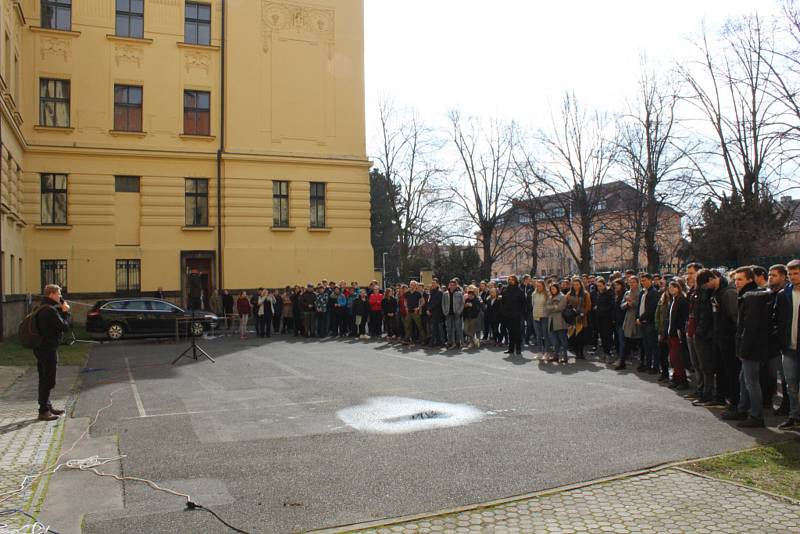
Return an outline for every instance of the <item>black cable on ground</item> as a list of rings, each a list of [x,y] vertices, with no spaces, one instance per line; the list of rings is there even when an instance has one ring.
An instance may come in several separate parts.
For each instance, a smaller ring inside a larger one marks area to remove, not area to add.
[[[22,510],[18,509],[5,509],[0,511],[0,517],[4,516],[8,516],[16,514],[21,514],[27,517],[36,523],[42,525],[37,518],[30,514]],[[51,528],[44,526],[43,528],[47,528],[46,532],[50,534],[60,534]]]
[[[235,532],[242,534],[251,534],[246,531],[233,526],[227,522],[211,509],[195,503],[191,501],[187,501],[187,510],[192,510],[196,509],[203,510],[209,513],[224,525],[229,528]]]

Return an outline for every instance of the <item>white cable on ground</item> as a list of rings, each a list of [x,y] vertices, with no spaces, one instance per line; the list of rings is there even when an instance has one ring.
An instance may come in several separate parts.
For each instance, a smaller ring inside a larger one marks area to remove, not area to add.
[[[36,522],[17,528],[12,527],[3,523],[0,523],[0,534],[45,534],[51,531],[49,527],[37,521]]]
[[[128,387],[120,387],[109,394],[109,403],[99,409],[84,431],[67,450],[61,453],[54,462],[34,476],[26,476],[20,485],[19,489],[0,494],[0,504],[19,494],[30,486],[37,480],[47,474],[53,474],[63,467],[91,472],[98,476],[113,478],[118,481],[134,481],[143,483],[158,491],[186,498],[186,510],[202,510],[208,512],[217,520],[234,531],[245,534],[249,533],[228,523],[214,511],[199,504],[192,502],[190,495],[167,488],[163,488],[151,480],[130,476],[123,476],[99,471],[96,467],[128,457],[123,455],[107,458],[103,458],[96,455],[86,458],[69,460],[63,463],[58,463],[65,455],[72,451],[81,440],[86,437],[99,418],[101,413],[112,406],[114,394]],[[13,530],[5,524],[0,524],[0,534],[46,534],[52,530],[48,527],[35,520],[32,524]]]
[[[21,510],[15,509],[0,510],[0,517],[5,516],[9,516],[19,514],[24,516],[33,522],[20,527],[12,527],[5,523],[0,523],[0,534],[46,534],[49,532],[53,532],[53,534],[59,534],[54,531],[52,531],[48,525],[45,525],[39,521],[33,516]]]
[[[13,496],[20,493],[29,487],[37,480],[46,474],[53,474],[63,467],[85,471],[90,471],[99,476],[111,477],[119,481],[130,480],[144,483],[157,490],[177,496],[185,497],[188,502],[192,501],[190,495],[158,486],[155,482],[141,478],[129,476],[122,476],[98,471],[96,467],[110,462],[119,460],[126,457],[126,455],[109,458],[100,458],[96,455],[88,458],[70,460],[63,463],[58,463],[63,457],[73,450],[80,441],[87,436],[90,430],[96,423],[101,413],[113,405],[113,395],[127,387],[120,387],[109,394],[109,403],[99,409],[84,431],[67,450],[61,453],[54,462],[35,475],[29,475],[24,478],[18,489],[0,494],[0,504],[8,500]],[[33,533],[25,530],[25,534],[40,534],[39,532]],[[1,534],[7,533],[0,531]]]

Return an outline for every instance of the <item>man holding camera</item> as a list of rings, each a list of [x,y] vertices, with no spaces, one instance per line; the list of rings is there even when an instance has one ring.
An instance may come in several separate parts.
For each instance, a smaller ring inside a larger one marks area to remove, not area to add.
[[[33,350],[37,360],[39,413],[38,420],[45,421],[56,420],[64,411],[53,407],[49,399],[51,390],[55,387],[58,356],[58,347],[63,339],[63,335],[70,327],[71,316],[69,304],[62,298],[61,289],[58,285],[50,284],[44,288],[44,297],[35,318],[38,332],[41,341],[38,347]]]

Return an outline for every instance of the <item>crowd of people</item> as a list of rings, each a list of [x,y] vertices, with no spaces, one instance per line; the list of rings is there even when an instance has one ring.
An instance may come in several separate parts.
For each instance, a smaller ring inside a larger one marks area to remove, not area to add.
[[[518,358],[526,346],[541,360],[562,364],[592,356],[622,372],[634,358],[638,360],[637,372],[658,375],[658,381],[680,392],[696,406],[720,406],[722,419],[737,420],[741,427],[764,427],[764,409],[789,416],[778,428],[800,430],[798,332],[800,313],[800,259],[786,265],[748,266],[724,273],[691,262],[681,275],[668,279],[656,273],[615,272],[608,278],[584,275],[565,279],[508,276],[507,282],[450,280],[443,288],[436,279],[426,286],[415,281],[383,289],[375,280],[364,288],[360,284],[328,281],[273,290],[260,288],[253,294],[242,292],[236,297],[225,290],[212,296],[209,305],[217,315],[238,319],[241,338],[248,337],[248,322],[253,321],[257,336],[270,337],[273,333],[308,338],[350,337],[363,340],[380,339],[409,346],[444,347],[448,350],[477,349],[483,344],[508,347],[505,353]],[[781,406],[772,407],[780,383]]]

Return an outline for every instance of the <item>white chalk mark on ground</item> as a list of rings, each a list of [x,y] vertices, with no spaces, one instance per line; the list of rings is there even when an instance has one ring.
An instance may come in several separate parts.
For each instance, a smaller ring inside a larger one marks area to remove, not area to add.
[[[130,384],[133,392],[135,402],[139,413],[139,417],[145,417],[147,415],[137,388],[129,362],[128,358],[126,356],[125,362]]]
[[[365,404],[350,407],[338,411],[337,416],[350,427],[365,432],[393,434],[465,425],[481,420],[484,416],[483,412],[469,405],[448,403],[401,397],[377,397],[368,400]]]

